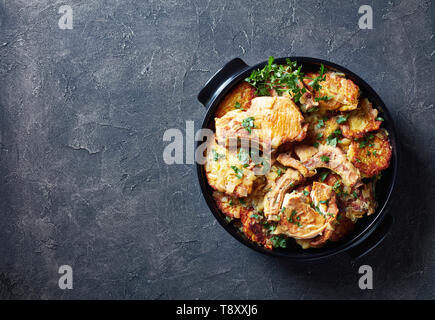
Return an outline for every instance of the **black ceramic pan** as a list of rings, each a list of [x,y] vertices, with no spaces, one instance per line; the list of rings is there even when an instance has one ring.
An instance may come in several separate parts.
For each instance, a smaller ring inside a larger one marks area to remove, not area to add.
[[[310,260],[324,258],[340,253],[345,252],[355,259],[367,253],[377,246],[387,235],[394,220],[393,216],[386,212],[393,193],[397,175],[399,156],[398,144],[396,140],[396,133],[392,119],[384,103],[378,95],[365,81],[349,70],[332,62],[314,58],[304,57],[287,57],[293,61],[297,61],[298,65],[303,65],[303,71],[318,70],[323,63],[328,69],[343,73],[357,84],[362,92],[362,97],[367,97],[378,109],[385,120],[382,125],[389,133],[390,142],[392,146],[392,156],[389,168],[382,172],[382,177],[376,185],[376,198],[378,205],[376,213],[358,220],[353,232],[344,239],[334,243],[329,243],[322,248],[302,250],[294,241],[289,241],[287,249],[277,249],[269,250],[261,247],[249,240],[230,223],[226,221],[224,216],[217,207],[212,196],[213,189],[208,185],[203,165],[197,164],[197,172],[202,192],[211,211],[220,224],[234,237],[242,243],[255,250],[270,255],[296,260]],[[254,66],[248,66],[242,59],[236,58],[229,62],[213,75],[205,85],[198,95],[198,100],[208,109],[201,128],[214,128],[214,113],[219,103],[228,92],[236,85],[248,77],[252,70],[265,67],[267,61],[261,63]],[[276,64],[285,63],[286,57],[274,60]],[[198,142],[198,146],[203,142]]]

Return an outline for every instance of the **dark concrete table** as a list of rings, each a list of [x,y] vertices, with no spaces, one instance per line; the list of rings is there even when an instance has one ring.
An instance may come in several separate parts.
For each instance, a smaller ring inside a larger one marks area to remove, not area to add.
[[[104,1],[100,0],[64,1],[0,1],[0,298],[70,299],[75,298],[224,299],[415,298],[434,298],[435,233],[435,182],[434,38],[434,7],[431,1],[303,1],[176,1]],[[397,125],[403,150],[400,181],[391,208],[396,220],[392,233],[381,245],[361,260],[353,262],[344,254],[322,261],[303,263],[288,262],[261,255],[241,245],[219,226],[207,208],[199,189],[194,166],[190,164],[167,166],[163,160],[163,134],[169,127],[185,130],[186,120],[194,120],[197,129],[205,111],[196,99],[198,91],[209,77],[226,62],[237,55],[252,65],[270,56],[300,55],[319,57],[339,63],[358,74],[377,90],[390,110]],[[358,286],[358,267],[364,263],[373,267],[375,289],[362,291]],[[74,271],[73,290],[61,290],[58,286],[58,267],[69,264]],[[374,16],[372,30],[358,28],[358,8],[364,4],[372,5]],[[59,7],[65,4],[73,8],[73,30],[58,28]]]

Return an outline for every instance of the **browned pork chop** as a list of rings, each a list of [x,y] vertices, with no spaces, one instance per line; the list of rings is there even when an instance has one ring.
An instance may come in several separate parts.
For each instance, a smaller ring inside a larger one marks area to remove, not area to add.
[[[215,118],[217,140],[223,145],[228,145],[229,139],[233,139],[237,138],[256,141],[263,147],[269,146],[274,150],[284,143],[294,141],[300,141],[304,139],[307,131],[307,126],[299,109],[289,97],[257,97],[252,100],[250,108],[246,111],[236,110],[230,111],[220,118]]]

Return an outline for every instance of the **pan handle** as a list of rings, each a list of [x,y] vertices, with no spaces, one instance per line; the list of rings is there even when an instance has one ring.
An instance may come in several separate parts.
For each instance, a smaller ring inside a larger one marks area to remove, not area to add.
[[[207,82],[203,88],[199,93],[197,97],[202,104],[207,107],[212,98],[218,95],[225,86],[237,75],[248,67],[249,67],[244,61],[239,58],[235,58],[227,63],[210,78]]]
[[[355,260],[365,255],[378,246],[386,237],[388,235],[392,225],[394,223],[394,219],[392,215],[387,214],[380,223],[374,232],[366,239],[360,244],[346,251],[349,256],[354,260]]]

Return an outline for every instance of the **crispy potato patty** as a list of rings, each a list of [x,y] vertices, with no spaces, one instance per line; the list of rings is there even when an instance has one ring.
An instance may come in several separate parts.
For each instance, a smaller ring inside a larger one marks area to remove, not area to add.
[[[246,82],[242,82],[233,89],[230,93],[226,95],[222,102],[219,105],[215,114],[216,117],[219,118],[223,116],[228,112],[236,109],[245,110],[249,109],[251,105],[251,100],[256,97],[255,92],[255,88]]]
[[[365,134],[369,132],[378,130],[382,122],[376,119],[378,114],[378,111],[372,107],[372,105],[367,98],[362,100],[358,109],[350,113],[346,123],[340,126],[343,136],[350,138],[362,138]]]
[[[320,107],[329,110],[349,111],[358,108],[359,88],[352,80],[346,78],[343,74],[334,72],[327,72],[325,75],[325,81],[320,81],[319,83],[321,87],[315,94],[316,99],[320,99],[323,97],[328,97],[329,99],[319,101]],[[312,81],[319,76],[319,73],[307,73],[304,82],[307,87],[313,92]]]
[[[385,130],[380,130],[373,134],[369,134],[362,138],[352,142],[347,153],[348,158],[360,171],[364,177],[371,177],[378,174],[384,169],[388,168],[392,154],[392,149],[387,135]]]

